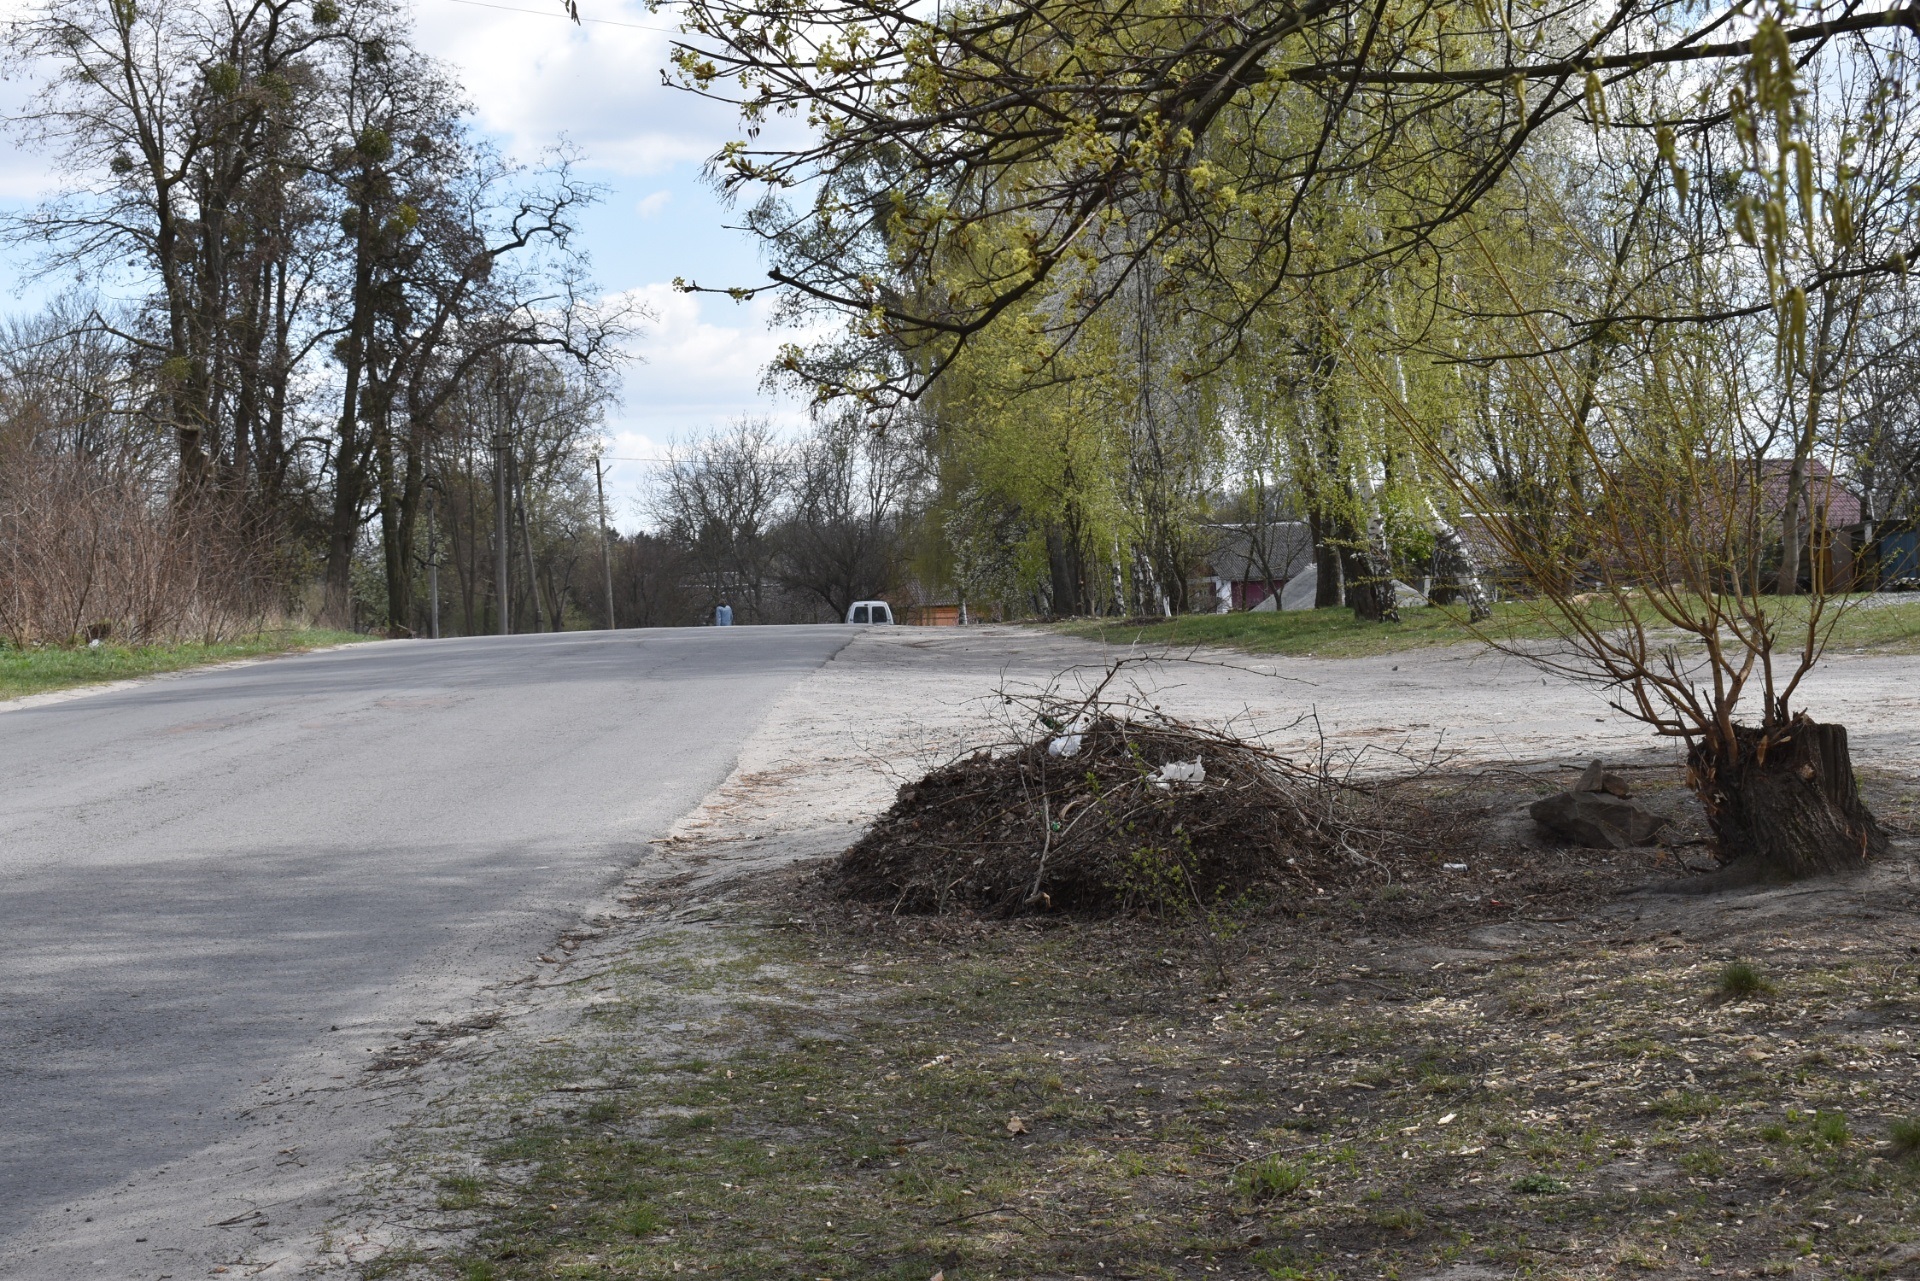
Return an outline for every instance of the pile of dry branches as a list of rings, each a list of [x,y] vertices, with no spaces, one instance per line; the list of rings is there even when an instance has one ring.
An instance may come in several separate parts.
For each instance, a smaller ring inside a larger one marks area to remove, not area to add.
[[[1366,884],[1381,884],[1443,857],[1424,820],[1394,803],[1384,786],[1359,782],[1326,751],[1304,765],[1243,736],[1182,724],[1141,707],[1110,707],[1095,698],[1072,705],[1045,699],[1024,739],[960,759],[902,787],[894,805],[826,873],[828,887],[843,898],[916,914],[970,911],[998,917],[1050,911],[1203,915],[1229,904],[1277,906]]]

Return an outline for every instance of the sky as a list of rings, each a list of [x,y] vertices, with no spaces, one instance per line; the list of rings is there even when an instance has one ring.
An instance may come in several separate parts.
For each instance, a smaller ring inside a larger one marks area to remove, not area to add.
[[[419,46],[454,67],[474,106],[477,126],[511,156],[532,162],[564,138],[583,154],[582,176],[607,188],[606,199],[581,220],[582,242],[603,292],[637,297],[654,315],[639,333],[621,399],[606,422],[610,516],[622,529],[638,528],[646,476],[669,442],[742,415],[766,415],[790,430],[805,420],[799,403],[762,392],[761,371],[790,332],[768,327],[769,301],[737,303],[723,296],[680,294],[670,284],[677,276],[719,287],[765,283],[764,269],[752,238],[728,226],[742,221],[701,178],[702,162],[735,134],[732,112],[661,84],[673,27],[671,11],[652,14],[640,0],[579,0],[583,24],[566,19],[560,0],[411,0]],[[46,158],[0,146],[0,201],[17,208],[48,188],[51,178]],[[32,262],[0,247],[0,291],[9,307],[35,306],[46,288],[23,283]],[[0,109],[16,110],[25,91],[20,83],[0,84]],[[0,14],[23,7],[19,0],[2,0]]]

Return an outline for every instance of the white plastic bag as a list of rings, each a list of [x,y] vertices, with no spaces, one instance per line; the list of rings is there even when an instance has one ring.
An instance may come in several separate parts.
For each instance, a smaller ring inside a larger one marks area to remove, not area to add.
[[[1078,755],[1083,745],[1083,735],[1090,726],[1086,718],[1078,718],[1061,733],[1053,738],[1048,745],[1048,754],[1053,757],[1064,758],[1071,758]]]
[[[1202,759],[1197,757],[1189,762],[1171,762],[1162,766],[1149,780],[1157,789],[1166,790],[1176,783],[1197,785],[1204,782],[1206,777]]]

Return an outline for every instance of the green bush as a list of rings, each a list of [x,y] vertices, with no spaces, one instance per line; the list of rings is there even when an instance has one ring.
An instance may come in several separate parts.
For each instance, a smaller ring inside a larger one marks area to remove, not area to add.
[[[1243,1165],[1236,1170],[1234,1180],[1236,1188],[1250,1199],[1258,1201],[1277,1199],[1293,1195],[1307,1184],[1307,1175],[1303,1167],[1283,1161],[1278,1156],[1270,1156]]]
[[[1513,1181],[1511,1185],[1514,1191],[1531,1195],[1544,1195],[1562,1193],[1568,1191],[1568,1186],[1564,1181],[1545,1174],[1536,1172],[1521,1176]]]
[[[620,1225],[625,1232],[634,1236],[650,1236],[660,1231],[663,1223],[656,1209],[650,1205],[643,1203],[631,1207],[621,1216]]]
[[[1720,973],[1718,986],[1721,994],[1729,998],[1741,998],[1771,992],[1774,986],[1761,976],[1753,966],[1743,961],[1736,961],[1725,966]]]

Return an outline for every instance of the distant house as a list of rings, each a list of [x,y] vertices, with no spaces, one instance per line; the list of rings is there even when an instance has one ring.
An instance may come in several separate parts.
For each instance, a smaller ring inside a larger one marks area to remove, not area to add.
[[[1852,591],[1857,570],[1868,568],[1857,562],[1864,531],[1861,497],[1839,481],[1826,465],[1815,458],[1806,464],[1804,503],[1800,513],[1800,589],[1816,591]],[[1791,460],[1771,458],[1760,460],[1763,515],[1771,519],[1780,519],[1788,507]]]
[[[1205,553],[1202,582],[1211,594],[1216,612],[1280,608],[1279,597],[1288,582],[1311,570],[1314,563],[1310,530],[1305,521],[1278,521],[1262,527],[1224,524],[1203,527]],[[1205,597],[1194,600],[1196,609]]]
[[[1911,520],[1882,525],[1877,529],[1876,548],[1879,585],[1882,589],[1920,590],[1920,532]]]

